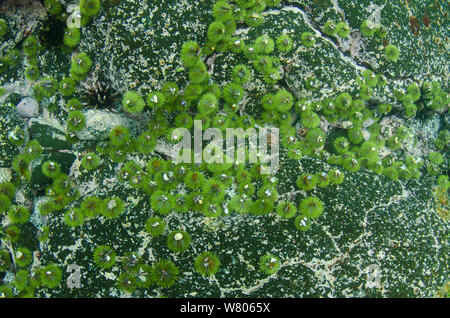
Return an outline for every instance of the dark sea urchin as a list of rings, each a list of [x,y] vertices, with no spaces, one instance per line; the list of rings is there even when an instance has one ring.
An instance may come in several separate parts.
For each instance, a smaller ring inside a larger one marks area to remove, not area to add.
[[[105,109],[114,109],[117,101],[119,101],[120,94],[111,86],[108,82],[94,78],[89,78],[81,84],[83,89],[82,94],[84,101],[84,105],[86,105],[94,108]]]

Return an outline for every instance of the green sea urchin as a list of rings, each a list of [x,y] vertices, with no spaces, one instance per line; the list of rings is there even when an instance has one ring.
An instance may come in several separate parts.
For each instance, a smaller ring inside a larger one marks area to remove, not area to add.
[[[318,218],[323,212],[323,208],[324,210],[323,204],[318,198],[314,197],[308,197],[304,199],[303,199],[300,204],[299,206],[299,210],[301,214],[311,219],[313,219]]]
[[[213,275],[219,270],[220,266],[220,261],[219,259],[214,253],[210,252],[204,252],[195,257],[194,264],[196,269],[201,275],[206,276],[211,276]]]
[[[259,261],[259,267],[262,272],[267,275],[272,275],[276,273],[279,269],[281,265],[280,260],[275,256],[272,254],[268,253],[265,255],[261,256],[260,260]]]
[[[173,231],[168,235],[167,244],[168,247],[171,251],[179,253],[184,251],[189,247],[191,239],[189,234],[187,232],[183,231]]]
[[[150,280],[155,284],[160,287],[166,288],[170,287],[175,284],[179,277],[180,272],[178,268],[172,261],[166,260],[161,260],[154,265],[150,273]]]

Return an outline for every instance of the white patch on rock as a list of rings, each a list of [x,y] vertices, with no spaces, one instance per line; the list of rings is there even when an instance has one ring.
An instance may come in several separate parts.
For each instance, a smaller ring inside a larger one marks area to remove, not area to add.
[[[38,117],[39,113],[39,106],[38,102],[34,99],[30,97],[26,97],[21,100],[16,109],[19,115],[22,117],[30,118],[31,117]]]

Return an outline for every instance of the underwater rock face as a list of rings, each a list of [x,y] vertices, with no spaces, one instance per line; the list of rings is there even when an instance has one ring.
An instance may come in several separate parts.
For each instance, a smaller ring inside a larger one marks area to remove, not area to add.
[[[39,106],[38,102],[34,99],[29,97],[26,97],[20,101],[16,109],[20,116],[25,117],[31,118],[32,117],[38,117],[39,113]]]
[[[86,127],[81,131],[76,133],[77,137],[82,140],[103,140],[108,138],[110,132],[113,127],[120,126],[131,127],[132,125],[131,121],[127,119],[127,118],[120,114],[114,113],[107,111],[95,109],[90,109],[83,113],[86,119]]]

